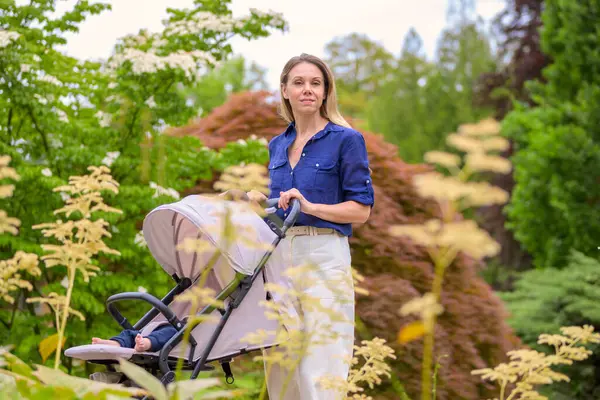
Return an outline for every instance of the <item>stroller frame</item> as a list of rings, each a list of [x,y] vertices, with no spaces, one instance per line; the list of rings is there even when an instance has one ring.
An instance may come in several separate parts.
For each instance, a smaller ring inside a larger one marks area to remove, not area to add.
[[[174,328],[178,331],[161,349],[158,356],[147,354],[133,354],[131,360],[135,363],[141,365],[155,373],[158,368],[163,375],[161,381],[165,386],[176,379],[173,367],[177,366],[178,358],[169,356],[170,352],[182,341],[186,330],[192,331],[201,322],[195,319],[188,328],[187,318],[180,320],[169,306],[176,297],[194,284],[189,278],[180,279],[176,274],[172,274],[173,278],[177,284],[161,300],[147,293],[132,292],[121,293],[110,296],[106,302],[108,311],[119,325],[124,329],[140,330],[161,313]],[[264,267],[278,244],[285,236],[286,231],[294,225],[300,213],[300,202],[296,199],[291,199],[291,211],[280,228],[271,218],[266,218],[265,222],[276,235],[271,248],[262,257],[252,275],[245,275],[236,271],[235,277],[215,298],[219,301],[223,301],[229,297],[233,299],[222,309],[218,309],[221,317],[198,361],[192,362],[197,343],[191,334],[189,338],[190,350],[188,359],[183,361],[183,370],[192,370],[191,379],[196,379],[201,371],[215,370],[208,362],[219,361],[225,374],[227,383],[231,384],[234,380],[229,363],[236,357],[248,352],[243,350],[225,357],[208,360],[210,354],[231,314],[241,303],[252,287],[253,283],[260,275],[264,275]],[[116,304],[125,300],[140,300],[148,303],[153,307],[133,325],[119,311]],[[208,315],[217,309],[214,305],[207,305],[195,315]],[[265,202],[267,209],[277,207],[279,198],[273,198]],[[100,364],[115,364],[114,360],[94,360],[89,362]],[[271,297],[267,291],[267,301]],[[202,274],[196,279],[201,279]]]

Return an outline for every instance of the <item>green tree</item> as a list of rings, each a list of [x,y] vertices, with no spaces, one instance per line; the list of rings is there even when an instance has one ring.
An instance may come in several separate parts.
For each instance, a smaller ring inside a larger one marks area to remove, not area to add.
[[[396,64],[393,77],[382,90],[380,95],[370,101],[368,109],[368,126],[370,130],[383,133],[387,140],[394,144],[398,145],[399,153],[403,159],[409,162],[419,161],[422,157],[422,149],[435,147],[436,143],[431,143],[427,134],[427,115],[426,117],[427,100],[424,96],[424,87],[427,83],[431,69],[423,50],[423,42],[416,30],[411,29],[405,38],[401,55]],[[424,141],[428,142],[425,146],[419,145]]]
[[[598,247],[600,240],[600,213],[599,208],[600,190],[596,173],[600,168],[600,145],[598,109],[600,105],[600,72],[598,68],[600,39],[592,22],[600,18],[600,1],[567,2],[556,0],[545,0],[542,14],[541,47],[552,62],[543,71],[544,82],[529,82],[526,87],[534,105],[515,103],[514,108],[503,120],[504,134],[513,140],[515,152],[513,158],[515,185],[510,203],[507,207],[508,228],[514,232],[515,237],[532,256],[537,269],[523,275],[514,292],[504,295],[513,315],[511,323],[529,345],[535,346],[534,330],[561,324],[590,323],[597,328],[600,323],[595,297],[597,292]],[[595,358],[578,370],[578,374],[569,384],[558,387],[549,397],[560,399],[582,399],[597,398],[600,392],[597,367],[599,359]]]
[[[64,184],[70,175],[85,175],[87,165],[109,165],[113,176],[121,185],[119,195],[106,198],[106,203],[123,211],[121,216],[106,216],[114,230],[107,245],[120,251],[121,257],[102,257],[102,277],[87,284],[76,282],[72,306],[86,314],[86,322],[72,321],[65,346],[87,343],[92,336],[111,336],[117,326],[105,312],[104,301],[111,294],[123,291],[147,290],[161,297],[172,284],[141,243],[139,235],[142,220],[147,212],[162,203],[173,201],[199,180],[212,178],[213,171],[226,167],[229,159],[219,153],[204,148],[199,140],[189,137],[180,138],[162,134],[167,127],[184,124],[198,113],[195,105],[186,102],[185,88],[192,87],[216,65],[227,59],[231,52],[229,40],[235,36],[251,39],[267,36],[274,30],[283,30],[287,25],[280,15],[252,9],[246,17],[234,18],[229,8],[230,0],[195,1],[192,9],[169,9],[163,30],[157,33],[142,31],[119,40],[110,59],[95,62],[83,61],[65,55],[58,47],[66,42],[64,33],[78,31],[78,26],[89,15],[98,14],[111,7],[106,3],[81,1],[61,16],[54,14],[57,0],[34,0],[26,5],[19,5],[14,1],[3,2],[0,19],[0,154],[9,154],[21,178],[12,198],[3,200],[2,209],[23,222],[18,236],[0,236],[0,253],[3,259],[10,258],[18,249],[41,254],[39,244],[48,242],[31,225],[55,220],[51,210],[58,209],[67,198],[65,193],[53,193],[51,188]],[[32,294],[22,292],[14,307],[0,305],[0,318],[7,327],[0,334],[0,342],[17,344],[16,353],[29,360],[38,360],[37,343],[54,329],[51,325],[52,318],[39,318],[44,309],[20,309],[25,297],[65,291],[65,283],[57,280],[65,273],[43,269],[42,279],[35,281]],[[253,157],[267,159],[267,151],[263,144],[251,140],[248,144],[230,144],[226,150],[235,154],[253,147]],[[133,305],[125,313],[137,310]]]
[[[395,63],[394,57],[380,44],[372,40],[363,34],[353,33],[346,36],[332,40],[325,46],[325,59],[336,77],[340,107],[341,111],[346,115],[356,118],[361,118],[365,116],[366,105],[369,98],[376,97],[385,86],[389,79]]]
[[[529,83],[535,107],[522,105],[507,115],[503,124],[505,134],[515,142],[514,169],[515,185],[511,202],[507,207],[508,225],[517,239],[532,256],[536,267],[559,266],[564,265],[570,250],[576,250],[591,256],[596,256],[600,235],[600,212],[598,207],[600,191],[595,173],[600,167],[599,116],[597,111],[600,105],[600,72],[598,68],[600,38],[589,21],[600,18],[600,4],[598,0],[570,3],[553,0],[546,3],[543,15],[542,48],[554,61],[543,71],[547,84]]]
[[[476,107],[473,103],[473,88],[480,73],[495,68],[488,40],[478,22],[467,21],[447,28],[441,34],[435,61],[428,61],[422,49],[422,40],[417,32],[412,28],[406,35],[400,57],[397,61],[393,76],[379,96],[371,98],[368,109],[368,128],[383,133],[387,140],[397,145],[400,156],[408,162],[421,162],[424,153],[431,149],[445,149],[445,136],[461,123],[474,121],[490,114],[488,110]]]
[[[237,93],[250,90],[268,90],[268,85],[266,82],[266,70],[253,62],[249,63],[241,56],[236,56],[210,72],[201,78],[195,85],[188,87],[182,89],[182,95],[185,96],[187,104],[197,107],[198,116],[203,116],[207,115],[216,107],[223,104],[231,93]]]
[[[483,114],[489,114],[488,110],[477,109],[474,105],[473,93],[477,81],[482,74],[495,70],[495,65],[489,41],[478,22],[468,21],[460,25],[444,30],[438,43],[437,58],[437,65],[440,76],[445,85],[446,99],[450,100],[456,121],[473,121]]]
[[[424,53],[422,40],[417,31],[412,27],[405,36],[401,52],[387,76],[377,96],[369,96],[366,116],[368,129],[380,132],[392,143],[397,145],[400,156],[408,162],[422,162],[424,153],[433,149],[445,149],[445,135],[457,128],[459,124],[478,120],[490,115],[491,110],[475,106],[473,92],[480,74],[495,70],[495,63],[490,44],[490,39],[483,28],[483,22],[475,16],[474,6],[471,0],[450,3],[448,17],[449,24],[440,35],[437,51],[433,60],[428,60]]]

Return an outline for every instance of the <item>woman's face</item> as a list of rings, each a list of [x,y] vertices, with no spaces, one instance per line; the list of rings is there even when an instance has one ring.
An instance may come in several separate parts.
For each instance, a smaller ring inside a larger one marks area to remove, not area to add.
[[[282,89],[284,98],[289,100],[293,111],[294,115],[303,114],[313,114],[319,111],[325,96],[325,84],[323,75],[320,69],[314,64],[306,62],[302,62],[291,69],[288,75],[287,83],[282,86]]]

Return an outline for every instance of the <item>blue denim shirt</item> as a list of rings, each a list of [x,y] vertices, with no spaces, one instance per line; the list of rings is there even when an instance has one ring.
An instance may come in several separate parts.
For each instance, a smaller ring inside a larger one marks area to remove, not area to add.
[[[329,122],[324,129],[312,137],[305,145],[297,165],[292,170],[288,157],[288,149],[296,137],[295,124],[290,124],[285,132],[273,138],[269,144],[269,156],[270,198],[278,198],[281,192],[296,188],[309,202],[321,204],[335,204],[352,200],[367,205],[374,205],[374,196],[365,141],[361,133]],[[352,232],[351,224],[340,224],[327,221],[314,216],[301,213],[296,222],[297,226],[310,226],[335,229],[345,236],[350,236]],[[278,210],[277,215],[284,220],[289,210]]]

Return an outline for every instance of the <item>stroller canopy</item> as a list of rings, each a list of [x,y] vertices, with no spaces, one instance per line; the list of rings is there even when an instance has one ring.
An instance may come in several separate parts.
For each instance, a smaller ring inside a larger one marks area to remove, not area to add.
[[[176,274],[181,278],[187,277],[194,281],[201,273],[218,248],[233,270],[250,276],[265,253],[264,245],[273,243],[276,236],[258,214],[243,204],[197,195],[191,195],[177,202],[157,207],[146,216],[143,226],[143,234],[151,253],[164,270],[171,275]],[[203,251],[192,253],[178,248],[186,239],[206,241],[211,244]],[[231,225],[226,228],[224,223],[227,214]],[[233,230],[233,238],[229,237],[229,229]],[[225,272],[221,270],[216,272],[221,275]]]

